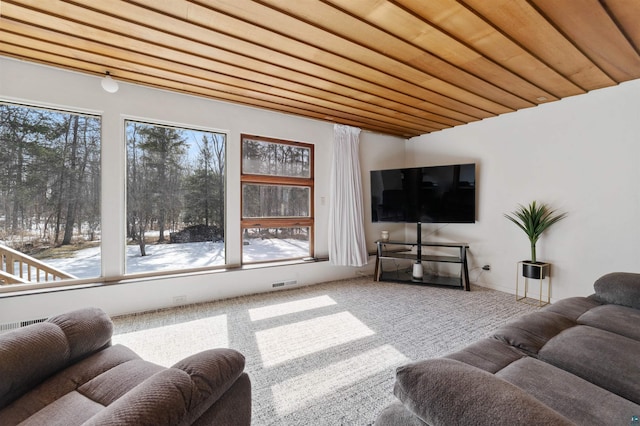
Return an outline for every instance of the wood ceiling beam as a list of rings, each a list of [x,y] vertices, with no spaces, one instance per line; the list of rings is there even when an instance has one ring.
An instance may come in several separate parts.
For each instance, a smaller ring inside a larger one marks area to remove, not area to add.
[[[302,58],[286,53],[282,53],[277,50],[279,44],[287,44],[281,36],[252,26],[242,27],[240,21],[185,2],[130,1],[125,3],[105,2],[96,3],[90,0],[68,0],[67,3],[77,5],[83,8],[99,7],[99,12],[118,18],[122,21],[117,31],[139,38],[150,38],[170,47],[187,39],[193,42],[202,43],[231,52],[239,52],[268,64],[285,64],[291,69],[300,70],[309,75],[321,76],[329,81],[343,81],[347,78],[355,82],[366,82],[383,90],[389,98],[395,99],[397,92],[414,98],[413,103],[418,99],[432,110],[439,108],[443,116],[459,120],[455,115],[462,114],[478,119],[485,118],[512,110],[478,97],[472,99],[481,105],[476,106],[463,99],[448,97],[389,75],[374,71],[354,62],[348,62],[339,69],[332,68],[333,62],[322,64],[316,61],[308,61],[308,58],[322,53],[315,52],[313,47],[294,43],[295,47],[302,54]],[[271,37],[278,37],[276,46],[267,47],[254,42],[251,37],[261,41]],[[363,68],[369,73],[374,73],[379,79],[366,78],[359,74],[355,75],[354,70]],[[100,19],[100,13],[97,13],[82,19],[95,25]],[[89,9],[73,9],[74,16],[89,13]],[[130,29],[132,23],[141,26],[142,32],[135,27]],[[181,28],[180,33],[169,31],[174,28]],[[196,17],[189,20],[182,20],[183,16]],[[224,29],[230,30],[234,34],[228,34]],[[106,27],[112,32],[113,25]],[[188,44],[184,49],[192,49]],[[215,23],[215,27],[211,27],[210,23]],[[154,23],[153,27],[146,22]]]
[[[240,0],[203,1],[192,0],[193,6],[189,12],[190,20],[206,25],[216,25],[209,28],[231,34],[235,37],[250,39],[271,50],[278,51],[345,72],[349,72],[359,78],[380,83],[401,76],[403,80],[417,86],[496,114],[509,112],[520,107],[534,106],[533,104],[469,75],[453,77],[465,81],[468,87],[472,81],[487,92],[483,94],[479,87],[471,91],[462,84],[450,83],[422,70],[415,66],[408,65],[299,19],[290,15],[291,11],[282,12],[254,1]],[[305,2],[283,2],[280,7],[314,8],[321,4],[315,0]],[[153,7],[155,0],[132,0],[138,3]],[[282,32],[272,31],[262,27],[264,22],[268,22],[270,27],[280,28]],[[441,64],[434,59],[434,67]],[[418,57],[414,61],[425,61]],[[448,72],[452,69],[443,65]]]
[[[263,48],[259,49],[247,43],[238,45],[239,40],[199,27],[191,28],[192,36],[185,39],[185,34],[168,33],[167,28],[177,28],[185,23],[173,18],[144,9],[126,9],[133,6],[126,3],[106,2],[95,3],[90,1],[86,3],[122,10],[122,15],[130,15],[139,16],[138,21],[158,22],[154,28],[140,22],[130,22],[125,17],[114,20],[115,16],[109,13],[110,9],[98,11],[76,5],[77,2],[40,2],[36,0],[23,0],[17,1],[5,0],[4,16],[30,23],[32,19],[31,14],[39,11],[51,20],[58,15],[62,17],[73,16],[74,22],[69,21],[60,28],[69,33],[85,36],[101,31],[105,43],[109,41],[112,33],[120,34],[134,40],[145,40],[157,45],[185,51],[197,50],[202,56],[213,58],[218,52],[226,52],[227,56],[235,51],[258,53],[254,56],[245,56],[245,60],[257,58],[264,65],[259,65],[260,69],[275,65],[271,62],[282,63],[305,70],[307,75],[327,77],[327,73],[337,81],[344,81],[361,85],[363,81],[311,64],[283,55],[279,57],[277,53]],[[424,109],[422,116],[436,115],[433,111],[447,118],[458,121],[475,120],[495,115],[452,99],[436,95],[428,91],[406,85],[398,89],[408,93],[401,96],[405,104]],[[368,93],[371,87],[376,87],[379,93],[386,94],[388,98],[397,98],[396,93],[386,87],[375,86],[370,84],[367,90],[356,87],[352,89]],[[22,8],[23,13],[17,12],[9,15],[11,3]],[[217,47],[210,45],[221,37],[223,45],[231,43],[231,46]],[[425,97],[434,98],[445,106],[441,106],[425,100]],[[122,45],[129,47],[129,42]],[[218,49],[213,53],[211,49]]]
[[[354,2],[347,0],[324,0],[343,8],[390,33],[402,38],[423,49],[428,50],[447,61],[455,63],[474,74],[477,61],[486,61],[489,68],[500,67],[518,76],[540,90],[530,93],[528,98],[537,101],[540,96],[547,96],[542,92],[546,91],[559,98],[584,93],[582,89],[515,43],[489,23],[454,1],[424,2],[408,2],[404,4],[375,0],[361,0]],[[443,21],[451,30],[440,26],[431,20],[430,12],[438,6],[450,8],[445,12],[437,11],[449,17],[455,16],[455,22],[450,18]],[[489,76],[494,83],[505,84],[517,91],[509,80],[502,80],[502,74],[494,74],[489,69]]]
[[[132,81],[138,76],[136,82],[156,87],[162,87],[189,93],[204,93],[210,96],[214,94],[221,99],[237,101],[244,99],[242,103],[247,104],[246,99],[261,101],[261,106],[300,115],[312,113],[315,118],[340,122],[360,122],[367,129],[384,129],[394,134],[406,134],[405,128],[416,128],[418,133],[436,130],[434,127],[411,125],[402,120],[373,114],[364,115],[358,110],[335,109],[328,105],[319,105],[315,102],[311,103],[301,99],[284,98],[279,91],[270,92],[265,88],[249,88],[243,85],[234,86],[209,80],[205,82],[201,79],[169,70],[121,61],[110,57],[113,75],[126,81]],[[6,53],[16,56],[24,55],[26,49],[28,54],[44,63],[51,63],[55,61],[67,68],[81,69],[81,63],[92,64],[98,69],[97,73],[102,74],[104,57],[87,52],[69,49],[39,40],[32,39],[27,43],[21,38],[15,45],[9,33],[9,37],[2,43]],[[145,79],[140,79],[141,74]],[[24,48],[28,44],[28,49]]]
[[[496,0],[489,2],[485,0],[461,0],[460,3],[465,5],[476,14],[482,16],[528,51],[545,63],[586,91],[608,86],[616,83],[597,66],[569,40],[550,22],[526,1]],[[557,5],[568,3],[560,0]]]
[[[625,36],[599,0],[576,0],[561,2],[550,0],[531,0],[531,2],[549,18],[587,57],[616,82],[626,81],[638,77],[637,71],[640,67],[640,58],[638,52]],[[630,27],[632,28],[640,24],[640,14],[635,14],[635,24]],[[580,30],[583,28],[592,28],[597,29],[597,36],[588,31]],[[636,12],[640,12],[638,7],[636,5]]]
[[[264,91],[285,97],[289,95],[292,99],[303,100],[307,102],[311,99],[319,99],[326,107],[328,102],[332,103],[331,108],[358,111],[367,111],[370,115],[380,118],[386,116],[393,121],[402,120],[404,126],[440,129],[459,123],[452,120],[448,123],[441,117],[442,122],[435,122],[419,117],[420,111],[414,111],[416,115],[402,113],[397,111],[398,105],[388,105],[381,108],[371,103],[362,101],[338,94],[330,94],[292,82],[268,77],[250,70],[239,69],[201,58],[198,66],[175,61],[181,56],[173,51],[172,61],[163,59],[162,52],[154,51],[158,56],[151,57],[141,56],[126,50],[114,48],[109,49],[98,43],[40,29],[36,31],[20,23],[5,21],[0,26],[6,33],[6,41],[16,44],[32,45],[39,41],[55,44],[49,48],[55,52],[58,46],[83,52],[102,52],[105,56],[102,61],[113,74],[114,60],[118,61],[120,69],[128,64],[141,64],[151,69],[155,67],[176,72],[205,81],[209,80],[238,87],[252,87],[256,90]],[[16,41],[12,34],[34,38],[31,40],[24,38]],[[138,46],[146,51],[155,46]],[[183,54],[185,62],[189,60],[189,56]]]
[[[441,33],[431,32],[432,37],[430,41],[434,48],[411,43],[400,36],[396,36],[393,32],[402,27],[407,31],[414,33],[421,30],[424,36],[429,26],[423,22],[411,22],[394,13],[388,13],[378,19],[376,24],[359,17],[368,9],[366,1],[293,2],[285,0],[257,0],[284,14],[290,15],[297,21],[311,22],[314,18],[322,22],[322,26],[309,24],[319,33],[315,34],[307,28],[303,27],[296,33],[296,37],[304,37],[303,42],[326,32],[335,38],[325,36],[320,38],[325,49],[345,55],[349,52],[360,61],[367,57],[366,64],[387,71],[392,67],[401,73],[416,72],[432,76],[436,80],[482,96],[514,109],[534,106],[536,97],[544,96],[550,99],[557,99],[554,95],[532,84],[519,76],[492,62]],[[433,50],[437,45],[448,46],[446,57],[434,54]],[[232,0],[215,1],[217,9],[233,1]],[[409,72],[401,67],[411,67]],[[390,63],[385,69],[385,61]],[[226,7],[225,12],[231,12]]]
[[[629,41],[636,53],[640,54],[640,26],[638,22],[640,18],[640,3],[636,0],[603,0],[602,3],[620,30]]]
[[[328,120],[379,132],[408,137],[480,120],[640,77],[640,1],[636,0],[295,0],[3,0],[0,21],[0,54],[92,74],[103,74],[107,69],[124,81],[323,120]]]

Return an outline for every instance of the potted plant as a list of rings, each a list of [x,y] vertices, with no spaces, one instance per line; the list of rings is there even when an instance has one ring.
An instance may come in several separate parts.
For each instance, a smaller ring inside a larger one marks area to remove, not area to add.
[[[566,217],[566,213],[556,213],[556,211],[549,208],[546,204],[533,201],[527,206],[519,205],[518,209],[510,214],[503,215],[525,232],[530,241],[531,253],[531,259],[523,262],[523,277],[538,279],[544,278],[544,270],[540,265],[544,262],[538,262],[536,256],[536,243],[544,231],[557,222]]]

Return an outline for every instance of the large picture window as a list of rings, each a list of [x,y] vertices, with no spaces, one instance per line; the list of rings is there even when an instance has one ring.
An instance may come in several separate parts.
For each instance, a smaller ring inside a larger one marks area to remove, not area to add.
[[[242,213],[241,222],[243,241],[242,263],[251,263],[304,258],[313,256],[313,236],[314,232],[313,197],[314,180],[313,171],[313,145],[242,134]]]
[[[220,266],[225,265],[225,165],[226,135],[221,133],[127,120],[125,124],[127,151],[127,231],[126,272],[130,274]]]
[[[58,281],[79,278],[92,278],[101,276],[100,154],[101,144],[101,120],[99,116],[5,103],[0,104],[0,284],[48,286]]]

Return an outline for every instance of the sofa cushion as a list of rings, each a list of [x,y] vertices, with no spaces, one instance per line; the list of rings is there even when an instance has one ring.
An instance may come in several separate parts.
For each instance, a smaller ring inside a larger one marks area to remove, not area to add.
[[[80,359],[110,344],[112,324],[108,316],[98,309],[83,309],[54,317],[46,321],[11,331],[0,335],[0,405],[0,409],[53,374]]]
[[[472,424],[501,426],[522,423],[541,425],[572,425],[572,422],[514,385],[487,372],[456,360],[439,358],[416,362],[398,368],[396,378],[394,393],[406,407],[423,421],[431,425],[461,425]]]
[[[163,369],[138,385],[130,391],[83,424],[83,426],[116,426],[120,425],[153,426],[165,426],[189,424],[186,419],[192,397],[193,384],[187,373],[177,369]]]
[[[57,325],[64,333],[69,343],[70,355],[70,362],[74,362],[109,345],[113,331],[113,323],[107,314],[99,308],[86,308],[62,314],[49,318],[47,322]]]
[[[640,406],[632,402],[552,365],[528,356],[512,363],[495,375],[514,384],[532,395],[537,399],[578,424],[597,426],[611,424],[625,424],[630,420],[632,415],[640,414]]]
[[[544,306],[543,311],[548,312],[553,312],[566,317],[574,321],[583,314],[593,308],[602,305],[602,303],[592,298],[578,297],[572,297],[570,298],[562,299],[550,305]]]
[[[165,368],[147,361],[140,359],[133,359],[117,365],[88,381],[78,388],[78,392],[99,403],[105,406],[109,405],[124,395],[142,382]]]
[[[62,330],[54,324],[46,323],[41,323],[5,333],[0,335],[0,397],[0,410],[52,374],[67,365],[69,350],[67,340]]]
[[[446,355],[447,359],[454,359],[484,370],[493,373],[501,369],[520,358],[526,356],[523,352],[501,341],[491,338],[485,338],[466,347],[459,351]]]
[[[576,325],[574,321],[562,315],[553,312],[539,311],[521,317],[501,327],[494,333],[492,337],[522,350],[531,355],[536,355],[540,349],[552,338],[564,330]]]
[[[21,426],[64,426],[81,425],[105,408],[101,405],[75,391],[66,394],[60,398],[47,405],[42,409],[27,417],[20,422],[1,423],[4,425],[14,425],[20,423]]]
[[[0,425],[9,424],[16,424],[32,416],[49,405],[71,393],[95,377],[101,375],[122,364],[135,360],[141,361],[138,355],[128,348],[120,345],[114,345],[92,355],[70,366],[31,389],[0,411]],[[156,370],[162,370],[161,366],[155,366]]]
[[[615,272],[603,276],[594,282],[594,288],[596,298],[606,303],[614,304],[631,307],[636,309],[640,309],[640,274],[634,273]]]
[[[586,325],[615,333],[635,340],[640,341],[640,310],[618,305],[608,304],[593,308],[578,318],[577,321],[579,324]]]
[[[640,405],[640,342],[617,334],[591,327],[580,325],[564,331],[549,341],[539,352],[539,358],[625,398]]]

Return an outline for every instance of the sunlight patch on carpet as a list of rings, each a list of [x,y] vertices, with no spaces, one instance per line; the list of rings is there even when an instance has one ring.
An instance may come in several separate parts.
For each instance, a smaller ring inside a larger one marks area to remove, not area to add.
[[[251,321],[256,321],[304,311],[338,304],[333,299],[326,295],[323,296],[311,298],[290,302],[267,306],[259,308],[250,309],[249,313]]]
[[[390,370],[399,365],[409,362],[409,359],[390,345],[383,345],[353,357],[278,383],[271,387],[273,398],[277,412],[282,415],[304,408],[308,404],[340,389],[357,383],[384,370]]]
[[[218,315],[197,320],[146,329],[129,333],[113,335],[112,344],[122,344],[130,348],[144,359],[166,367],[169,367],[178,361],[197,352],[219,347],[229,348],[229,341],[227,315]]]
[[[329,315],[256,332],[256,338],[264,367],[271,367],[293,359],[308,355],[352,341],[375,334],[372,330],[347,311],[337,314]]]

